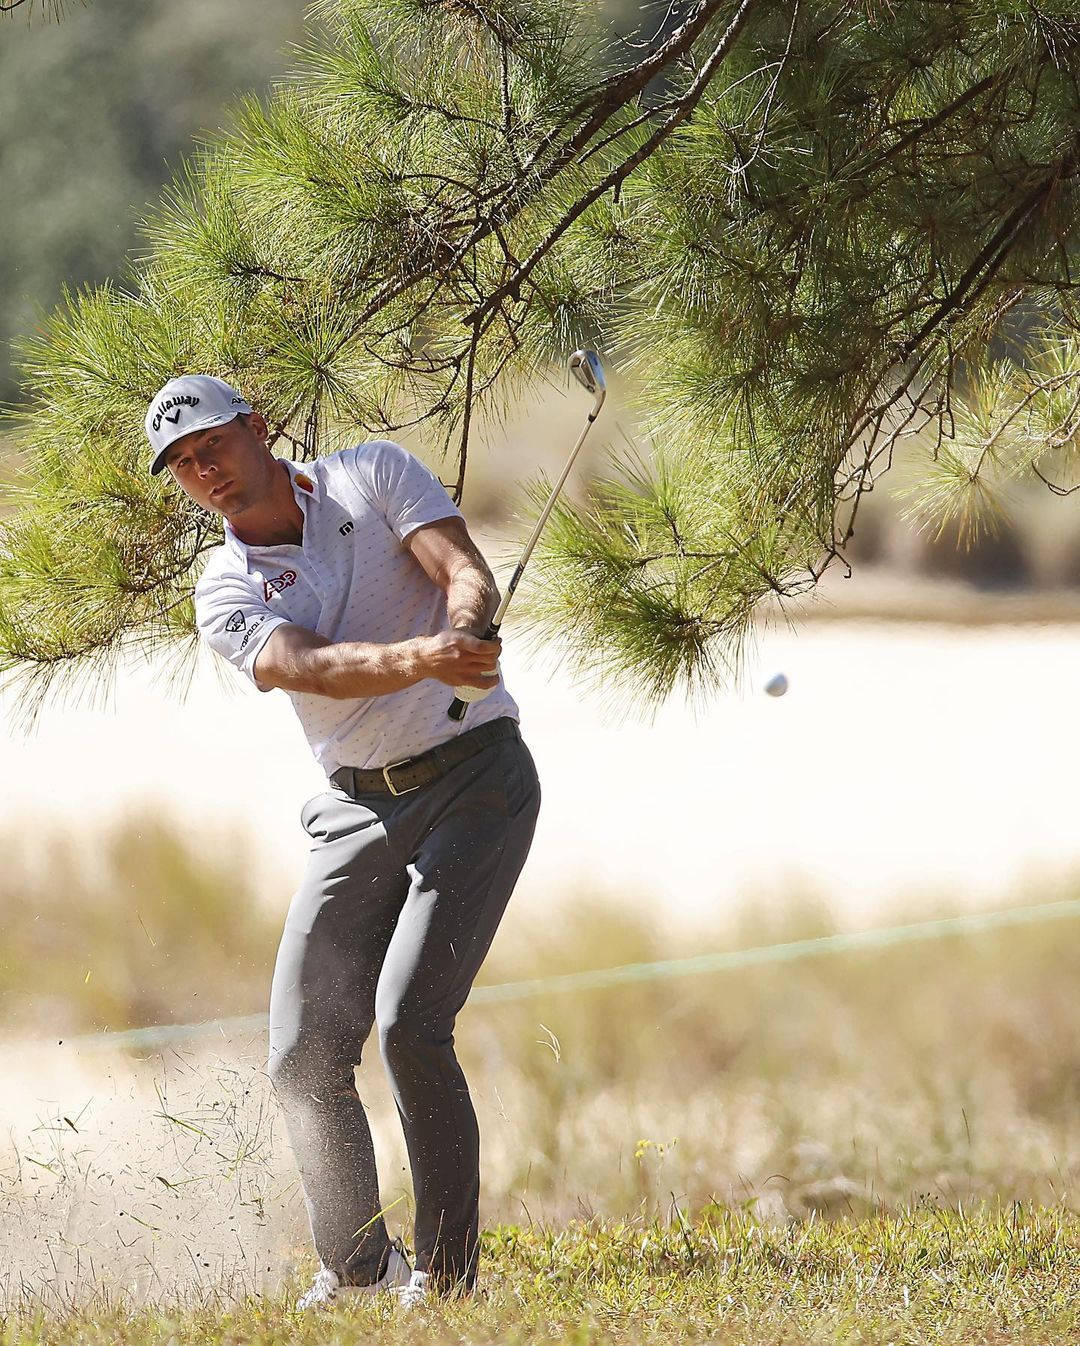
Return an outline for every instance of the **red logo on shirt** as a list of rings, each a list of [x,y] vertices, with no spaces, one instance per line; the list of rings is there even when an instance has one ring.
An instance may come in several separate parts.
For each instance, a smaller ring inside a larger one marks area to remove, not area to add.
[[[267,601],[271,598],[274,592],[281,592],[295,583],[297,578],[297,573],[292,570],[286,570],[278,576],[270,578],[264,581],[264,596]]]
[[[310,478],[305,474],[301,472],[297,472],[294,479],[298,486],[307,493],[313,493],[314,485]]]

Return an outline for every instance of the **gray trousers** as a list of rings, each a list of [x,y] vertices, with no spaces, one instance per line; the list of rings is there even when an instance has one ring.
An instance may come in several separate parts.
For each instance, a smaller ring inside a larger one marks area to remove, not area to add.
[[[307,802],[300,818],[312,841],[307,871],[290,907],[276,962],[271,996],[269,1071],[300,1170],[315,1246],[322,1262],[351,1284],[367,1284],[381,1277],[389,1256],[389,1237],[382,1217],[371,1134],[353,1073],[374,1023],[407,1145],[414,1189],[416,1268],[432,1272],[436,1289],[475,1287],[478,1251],[479,1129],[464,1075],[454,1052],[454,1023],[483,962],[530,847],[541,796],[532,756],[518,735],[489,745],[433,782],[401,797],[370,793],[353,798],[336,787]]]

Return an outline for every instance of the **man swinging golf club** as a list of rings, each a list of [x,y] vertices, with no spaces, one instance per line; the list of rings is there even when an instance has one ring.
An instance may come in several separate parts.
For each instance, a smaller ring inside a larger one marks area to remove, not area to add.
[[[528,853],[541,800],[536,770],[518,729],[518,710],[497,669],[500,641],[483,638],[499,603],[496,583],[439,479],[394,442],[375,441],[300,465],[270,454],[267,422],[237,391],[219,379],[199,374],[171,379],[152,400],[146,416],[153,474],[166,469],[196,505],[224,516],[224,544],[213,553],[195,590],[200,635],[262,690],[286,690],[330,787],[306,803],[300,819],[311,840],[308,868],[288,911],[271,991],[269,1071],[299,1164],[320,1269],[299,1307],[329,1304],[343,1294],[391,1290],[405,1307],[436,1294],[475,1289],[478,1251],[479,1135],[468,1087],[454,1051],[453,1030]],[[416,1270],[410,1268],[399,1240],[391,1241],[381,1214],[372,1138],[352,1074],[374,1023],[405,1136],[415,1195]],[[450,687],[469,702],[467,719],[449,718]]]

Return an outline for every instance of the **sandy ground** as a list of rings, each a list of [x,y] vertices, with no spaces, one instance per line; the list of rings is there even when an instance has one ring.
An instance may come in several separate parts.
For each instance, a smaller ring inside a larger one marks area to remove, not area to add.
[[[517,911],[549,910],[596,892],[647,908],[668,924],[717,925],[735,905],[810,892],[828,901],[844,924],[872,923],[875,911],[897,898],[913,907],[930,891],[981,905],[1080,866],[1074,765],[1080,741],[1073,691],[1080,662],[1080,629],[1066,625],[966,628],[854,621],[762,634],[741,691],[718,699],[701,713],[670,703],[651,724],[618,718],[546,665],[527,665],[509,638],[503,661],[544,786],[544,805],[534,848],[513,904]],[[146,667],[125,672],[107,709],[50,709],[31,738],[13,729],[10,698],[0,697],[0,818],[11,827],[60,822],[91,845],[101,822],[150,806],[176,819],[209,846],[249,846],[267,901],[283,905],[302,870],[306,840],[297,822],[301,805],[323,785],[284,693],[259,695],[207,653],[183,703]],[[761,685],[779,668],[791,679],[783,700],[764,696]]]

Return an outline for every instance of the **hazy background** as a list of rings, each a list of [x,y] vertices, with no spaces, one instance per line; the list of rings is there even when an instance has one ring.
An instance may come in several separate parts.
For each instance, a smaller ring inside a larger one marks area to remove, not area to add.
[[[488,982],[766,943],[957,910],[1080,895],[1077,805],[1080,542],[1074,502],[1017,486],[1014,524],[967,553],[906,526],[901,467],[865,506],[849,581],[835,573],[816,596],[761,625],[741,686],[706,706],[667,705],[651,724],[614,713],[604,691],[575,688],[552,652],[530,656],[507,626],[504,667],[545,787],[536,845],[481,979]],[[8,1203],[7,1285],[58,1274],[78,1281],[112,1269],[121,1284],[151,1294],[156,1274],[274,1279],[304,1254],[296,1188],[266,1092],[258,1034],[124,1054],[82,1034],[263,1010],[278,930],[306,854],[299,809],[323,785],[283,693],[259,696],[205,652],[196,661],[185,698],[161,668],[129,667],[108,702],[48,708],[32,736],[20,732],[13,696],[0,690],[0,1024],[5,1026],[0,1203]],[[1076,924],[1066,921],[1032,930],[742,972],[465,1010],[459,1039],[485,1131],[485,1220],[633,1208],[637,1202],[753,1200],[766,1215],[836,1214],[929,1192],[946,1202],[987,1195],[1071,1201],[1080,1074]],[[230,99],[284,75],[303,20],[294,2],[101,0],[53,25],[0,19],[0,395],[18,400],[8,345],[70,288],[115,277],[137,241],[136,220],[196,135],[219,126]],[[535,393],[477,457],[464,508],[502,575],[520,482],[564,457],[581,408],[559,380]],[[361,1074],[397,1224],[409,1202],[400,1136],[373,1045]],[[603,445],[633,435],[632,390],[616,387],[578,481],[599,464]],[[786,699],[767,699],[761,687],[780,668],[792,681]],[[18,466],[0,445],[0,480]],[[208,1253],[191,1261],[193,1229]]]

